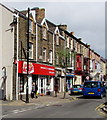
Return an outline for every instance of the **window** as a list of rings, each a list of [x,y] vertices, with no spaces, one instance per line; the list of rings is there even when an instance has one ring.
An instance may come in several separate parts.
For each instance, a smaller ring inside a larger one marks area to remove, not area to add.
[[[70,41],[69,37],[67,37],[67,48],[69,48],[69,41]]]
[[[56,45],[59,45],[59,36],[60,35],[56,34]]]
[[[29,21],[29,32],[32,33],[33,33],[33,23],[30,19]]]
[[[33,59],[33,43],[29,43],[29,58],[32,59]]]
[[[43,62],[46,62],[46,48],[43,48]]]
[[[49,63],[52,63],[52,50],[50,50],[49,55]]]
[[[84,87],[93,88],[98,87],[98,82],[86,82],[85,84],[84,82]]]
[[[71,39],[71,50],[73,50],[73,39]]]
[[[45,39],[47,39],[47,31],[46,27],[43,27],[43,39],[47,40]]]
[[[59,64],[59,57],[57,52],[56,57],[56,64]]]

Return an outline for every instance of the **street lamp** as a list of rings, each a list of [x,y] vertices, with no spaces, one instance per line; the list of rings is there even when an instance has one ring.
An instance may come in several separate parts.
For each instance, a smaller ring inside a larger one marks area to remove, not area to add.
[[[29,103],[29,95],[28,91],[29,91],[28,85],[28,81],[29,69],[29,15],[30,9],[28,7],[28,17],[27,21],[28,19],[27,23],[28,21],[27,25],[28,23],[27,32],[27,78],[26,91],[26,103]]]

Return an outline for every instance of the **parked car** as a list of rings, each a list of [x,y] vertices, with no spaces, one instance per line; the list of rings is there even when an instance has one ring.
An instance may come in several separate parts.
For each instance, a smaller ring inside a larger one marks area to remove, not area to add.
[[[77,84],[79,85],[73,85],[71,89],[70,87],[70,92],[71,96],[73,94],[82,94],[83,85]]]
[[[102,97],[106,96],[106,88],[104,84],[104,82],[100,81],[85,81],[83,87],[83,95],[84,97],[89,96],[97,96],[101,98],[104,98]]]

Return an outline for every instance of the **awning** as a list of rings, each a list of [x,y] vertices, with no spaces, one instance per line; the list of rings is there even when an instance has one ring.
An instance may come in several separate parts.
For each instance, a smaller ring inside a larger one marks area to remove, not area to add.
[[[47,65],[35,63],[29,62],[29,72],[28,73],[30,74],[43,75],[55,76],[55,67]],[[18,64],[18,73],[27,74],[27,62],[23,61],[19,61]]]

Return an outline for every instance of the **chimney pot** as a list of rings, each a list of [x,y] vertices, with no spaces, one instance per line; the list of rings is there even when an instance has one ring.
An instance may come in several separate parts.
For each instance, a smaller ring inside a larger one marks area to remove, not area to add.
[[[74,35],[74,32],[71,32],[71,35]]]

